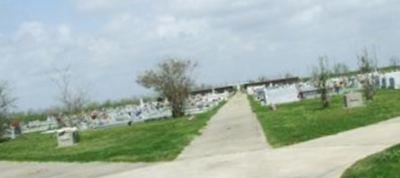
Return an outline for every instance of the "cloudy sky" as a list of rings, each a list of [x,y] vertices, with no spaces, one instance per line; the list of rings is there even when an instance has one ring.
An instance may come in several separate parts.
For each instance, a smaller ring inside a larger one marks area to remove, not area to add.
[[[210,84],[234,83],[263,75],[270,76],[278,76],[288,72],[302,75],[307,74],[319,55],[328,55],[332,62],[344,62],[353,67],[357,65],[356,56],[364,47],[373,48],[378,55],[380,65],[387,64],[391,56],[400,56],[399,48],[400,44],[400,0],[337,0],[333,1],[319,0],[143,0],[67,0],[60,1],[49,0],[0,0],[0,80],[7,80],[13,89],[13,95],[18,98],[17,109],[24,110],[31,108],[38,109],[56,105],[57,88],[51,80],[54,70],[70,67],[74,77],[74,85],[86,87],[93,100],[117,99],[150,93],[135,83],[135,75],[166,58],[175,57],[198,61],[199,67],[196,76],[199,82]]]

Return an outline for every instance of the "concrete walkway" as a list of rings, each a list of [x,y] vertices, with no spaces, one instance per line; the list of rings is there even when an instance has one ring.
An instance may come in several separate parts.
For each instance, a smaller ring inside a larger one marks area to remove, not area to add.
[[[0,178],[68,178],[72,177],[79,178],[94,178],[114,174],[143,167],[148,164],[140,164],[118,163],[102,163],[98,162],[92,163],[55,163],[46,162],[48,163],[28,162],[16,162],[0,161]]]
[[[358,160],[396,144],[400,143],[400,118],[394,119],[369,126],[340,133],[336,135],[329,136],[295,145],[277,149],[264,148],[258,145],[265,141],[259,135],[259,126],[253,122],[255,117],[249,110],[248,102],[244,95],[237,95],[211,120],[208,127],[204,130],[204,134],[195,140],[182,154],[175,162],[162,163],[146,167],[104,177],[111,178],[221,178],[337,178],[341,176],[344,171]],[[230,126],[225,127],[219,121],[221,121]],[[249,126],[239,126],[235,124],[244,124]],[[246,136],[253,135],[256,139]],[[254,131],[250,131],[250,128],[254,128]]]
[[[209,122],[207,127],[202,131],[202,135],[198,137],[187,147],[185,149],[178,159],[180,160],[184,159],[197,158],[211,156],[244,152],[266,149],[268,145],[260,124],[255,116],[252,112],[245,94],[237,94],[230,99]]]
[[[208,126],[203,130],[203,134],[194,140],[175,161],[145,165],[139,164],[117,164],[95,163],[86,164],[52,163],[18,163],[0,162],[0,177],[92,177],[115,178],[247,178],[337,178],[350,166],[358,160],[396,144],[400,143],[400,118],[396,118],[373,125],[348,131],[295,145],[277,149],[271,149],[267,146],[259,125],[256,121],[245,95],[240,94],[233,97],[210,121]]]

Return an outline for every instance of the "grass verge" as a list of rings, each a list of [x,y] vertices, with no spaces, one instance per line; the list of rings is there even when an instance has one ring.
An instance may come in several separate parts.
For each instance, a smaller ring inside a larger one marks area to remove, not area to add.
[[[187,117],[181,118],[134,124],[133,126],[124,126],[106,129],[85,131],[80,133],[80,141],[78,145],[66,148],[57,148],[56,136],[52,134],[48,135],[37,133],[27,134],[13,140],[0,143],[0,160],[27,161],[51,161],[74,162],[106,161],[109,162],[145,162],[166,161],[175,159],[180,153],[190,142],[193,138],[200,134],[199,132],[207,123],[210,118],[223,106],[222,102],[219,106],[207,112],[196,115],[194,119],[188,121]]]
[[[395,178],[400,176],[400,144],[384,151],[380,153],[375,154],[364,159],[359,161],[348,169],[345,172],[342,176],[342,178]]]
[[[261,124],[270,144],[274,147],[280,147],[293,144],[344,131],[368,125],[392,118],[400,115],[400,90],[382,90],[378,91],[374,101],[369,103],[364,107],[349,109],[344,108],[343,100],[342,96],[336,96],[332,98],[331,108],[325,109],[321,109],[320,99],[307,100],[288,104],[278,105],[276,111],[270,111],[265,107],[260,105],[253,97],[249,97],[252,109],[256,114]]]

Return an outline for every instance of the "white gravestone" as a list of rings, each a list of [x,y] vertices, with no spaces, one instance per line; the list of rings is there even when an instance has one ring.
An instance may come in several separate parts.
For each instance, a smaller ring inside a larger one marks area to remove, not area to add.
[[[59,147],[67,147],[75,145],[78,141],[78,129],[74,127],[75,128],[64,128],[57,131],[58,148]]]
[[[360,107],[364,106],[363,97],[362,99],[362,94],[358,92],[354,93],[350,93],[345,95],[344,97],[345,103],[345,107],[349,108]]]

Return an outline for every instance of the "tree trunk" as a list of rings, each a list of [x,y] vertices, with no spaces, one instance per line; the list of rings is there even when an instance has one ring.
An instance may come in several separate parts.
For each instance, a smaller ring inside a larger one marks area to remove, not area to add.
[[[182,108],[179,104],[175,104],[177,105],[172,106],[172,117],[175,118],[181,117],[185,115],[185,114]]]
[[[328,88],[327,90],[326,85],[323,85],[323,88],[321,90],[321,99],[323,108],[328,108],[330,104],[329,99],[328,92]]]

